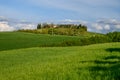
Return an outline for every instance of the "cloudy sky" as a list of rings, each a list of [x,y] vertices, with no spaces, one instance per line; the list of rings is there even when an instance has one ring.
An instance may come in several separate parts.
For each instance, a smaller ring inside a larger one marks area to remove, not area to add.
[[[72,23],[80,23],[84,24],[88,26],[88,30],[91,31],[100,32],[105,33],[111,31],[120,31],[120,0],[0,0],[0,31],[10,31],[18,29],[32,29],[36,28],[36,24],[40,22],[48,22],[59,23],[63,22]]]

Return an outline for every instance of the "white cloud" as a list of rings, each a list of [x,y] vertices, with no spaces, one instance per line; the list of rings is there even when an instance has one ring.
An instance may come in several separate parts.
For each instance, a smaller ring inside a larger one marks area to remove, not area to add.
[[[0,22],[0,31],[11,31],[15,30],[15,28],[8,25],[8,22]]]
[[[91,29],[96,32],[109,33],[107,32],[116,31],[120,31],[120,21],[115,19],[100,19],[102,20],[97,20],[97,22],[93,23],[89,23],[92,24],[90,28]]]
[[[7,18],[3,16],[0,16],[0,31],[11,31],[21,29],[35,29],[36,28],[36,24],[31,22],[29,22],[25,20],[19,20],[15,19]]]
[[[92,24],[92,27],[99,31],[104,29],[103,28],[100,24],[99,24],[96,23]]]
[[[19,23],[15,25],[17,26],[16,27],[19,29],[35,29],[36,27],[36,25],[34,24],[27,24],[23,23],[25,24]]]
[[[30,24],[26,23],[22,24],[24,23],[11,23],[11,24],[7,22],[0,22],[0,31],[12,31],[20,29],[35,29],[36,27],[36,25],[31,23],[32,24],[28,23]]]
[[[120,29],[120,25],[116,25],[116,27],[115,25],[116,29]]]
[[[104,28],[106,30],[110,30],[110,26],[109,25],[105,25]]]

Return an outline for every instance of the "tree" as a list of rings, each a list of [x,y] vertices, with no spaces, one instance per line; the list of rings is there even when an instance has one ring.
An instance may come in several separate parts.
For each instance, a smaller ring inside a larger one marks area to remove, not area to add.
[[[41,29],[42,27],[41,23],[40,25],[39,23],[37,26],[37,29]]]
[[[81,29],[83,31],[87,31],[87,26],[80,24],[77,26],[77,29]]]
[[[80,23],[77,27],[77,29],[80,29],[82,25]]]

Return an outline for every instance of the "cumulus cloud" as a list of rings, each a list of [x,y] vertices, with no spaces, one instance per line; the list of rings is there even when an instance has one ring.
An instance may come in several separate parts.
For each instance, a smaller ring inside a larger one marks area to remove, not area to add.
[[[31,22],[28,22],[24,20],[24,22],[22,19],[22,21],[8,18],[6,18],[2,16],[0,16],[0,31],[12,31],[20,29],[35,29],[36,28],[36,24]]]
[[[36,27],[36,25],[31,23],[32,24],[28,23],[30,24],[26,23],[22,24],[24,23],[19,23],[15,25],[17,26],[16,27],[19,29],[35,29]]]
[[[106,30],[110,30],[110,25],[105,25],[104,28]]]
[[[15,30],[15,28],[10,26],[9,24],[8,26],[8,22],[0,22],[0,31],[11,31]]]
[[[103,30],[103,28],[100,24],[96,23],[95,23],[91,25],[93,26],[91,27],[96,28],[94,29],[101,31],[99,30]]]
[[[97,20],[97,22],[91,23],[89,24],[91,24],[89,28],[91,29],[87,29],[91,31],[91,30],[97,32],[103,33],[107,33],[113,31],[120,31],[120,21],[115,19],[100,19],[102,20]]]

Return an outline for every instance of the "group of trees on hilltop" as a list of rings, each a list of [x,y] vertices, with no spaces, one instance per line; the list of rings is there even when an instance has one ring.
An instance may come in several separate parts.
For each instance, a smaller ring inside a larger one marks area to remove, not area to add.
[[[53,34],[60,35],[70,35],[70,36],[83,34],[83,33],[87,32],[87,26],[80,24],[79,25],[73,24],[55,24],[51,23],[51,24],[44,23],[42,24],[38,24],[37,27],[38,30],[41,31],[42,34],[50,34],[55,35]]]
[[[67,28],[76,29],[80,29],[84,31],[87,31],[87,26],[81,24],[77,25],[73,24],[60,24],[54,25],[53,23],[49,24],[45,23],[41,24],[41,23],[37,25],[37,29],[48,28]]]
[[[41,24],[41,23],[37,25],[37,29],[48,28],[53,28],[55,25],[53,23],[49,24],[45,23]]]

